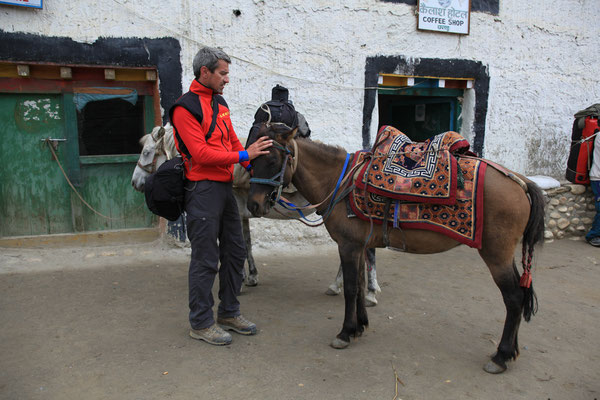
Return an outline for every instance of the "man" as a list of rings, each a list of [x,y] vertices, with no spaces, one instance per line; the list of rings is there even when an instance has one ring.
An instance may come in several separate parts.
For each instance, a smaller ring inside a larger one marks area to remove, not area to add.
[[[187,233],[191,243],[192,252],[189,270],[189,318],[191,326],[190,337],[216,345],[229,345],[233,339],[223,328],[245,335],[256,334],[256,325],[242,316],[237,298],[241,288],[243,269],[246,254],[237,205],[232,191],[233,165],[238,162],[248,169],[250,160],[267,153],[273,141],[263,137],[245,150],[233,129],[227,104],[220,95],[229,80],[230,57],[220,49],[204,47],[196,55],[193,61],[193,70],[195,77],[188,92],[178,99],[169,114],[174,129],[176,146],[185,159],[186,184],[185,207],[187,215]],[[216,324],[213,314],[212,286],[218,271],[219,277],[219,304]]]
[[[599,124],[600,119],[595,119],[598,128],[595,129],[594,133],[595,137],[594,142],[594,147],[592,159],[592,164],[589,173],[591,187],[594,195],[594,199],[596,214],[594,218],[592,226],[585,238],[588,243],[595,247],[600,247],[600,122]]]

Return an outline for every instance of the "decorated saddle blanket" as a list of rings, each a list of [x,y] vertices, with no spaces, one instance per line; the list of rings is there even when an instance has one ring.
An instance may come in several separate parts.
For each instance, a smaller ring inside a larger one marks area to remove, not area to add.
[[[446,132],[431,138],[424,142],[412,142],[405,134],[390,126],[383,126],[378,134],[371,153],[361,153],[358,162],[365,161],[356,181],[357,188],[376,194],[400,200],[440,204],[455,204],[458,180],[462,178],[453,154],[468,151],[469,143],[459,134],[455,132]]]
[[[474,158],[457,158],[452,155],[455,151],[470,153],[468,149],[469,143],[456,132],[446,132],[423,144],[411,143],[418,146],[408,146],[403,149],[414,151],[395,154],[394,159],[399,161],[401,157],[408,158],[423,167],[429,162],[422,160],[423,150],[418,155],[416,149],[432,149],[436,146],[443,147],[445,155],[438,157],[436,169],[448,171],[446,175],[433,170],[433,178],[445,183],[432,185],[423,175],[404,185],[413,191],[401,192],[395,181],[407,182],[393,177],[391,172],[386,173],[390,181],[374,190],[363,179],[367,170],[365,166],[358,167],[360,172],[355,175],[355,189],[349,194],[348,203],[352,215],[382,225],[385,219],[393,227],[403,229],[421,229],[439,232],[471,247],[481,248],[483,220],[483,192],[486,163]],[[371,152],[359,152],[354,158],[353,165],[369,164]],[[399,135],[390,135],[390,141],[385,137],[383,142],[391,150]],[[417,190],[424,185],[429,190]],[[401,169],[412,170],[403,164]],[[378,166],[383,166],[387,162],[379,162]],[[461,182],[457,184],[458,176]],[[438,199],[437,194],[443,194]]]

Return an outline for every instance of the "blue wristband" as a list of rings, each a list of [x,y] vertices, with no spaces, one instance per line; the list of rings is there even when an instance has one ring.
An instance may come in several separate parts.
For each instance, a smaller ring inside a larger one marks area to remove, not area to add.
[[[239,162],[248,161],[249,161],[249,156],[247,151],[239,151]]]

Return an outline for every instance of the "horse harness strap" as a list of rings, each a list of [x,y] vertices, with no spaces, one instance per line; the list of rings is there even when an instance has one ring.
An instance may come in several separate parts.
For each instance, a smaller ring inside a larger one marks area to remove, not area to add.
[[[511,179],[521,186],[525,193],[529,192],[527,185],[523,180],[514,173],[508,170],[502,166],[492,161],[478,157],[466,155],[460,155],[461,158],[473,159],[474,160],[479,160],[489,165],[507,177]]]
[[[163,153],[167,154],[164,148],[164,133],[159,139],[155,139],[154,135],[150,135],[155,144],[155,149],[153,159],[151,163],[146,165],[142,165],[138,158],[137,166],[146,172],[150,174],[155,173],[156,169],[157,160],[159,156],[159,152],[158,150],[162,148]]]
[[[384,212],[382,228],[383,231],[382,234],[383,243],[386,248],[389,247],[390,242],[389,241],[388,223],[387,222],[389,215],[389,209],[391,205],[392,199],[388,197],[387,197],[385,201]]]
[[[347,153],[345,164],[339,178],[335,188],[321,202],[301,207],[294,207],[295,211],[317,209],[324,204],[331,198],[330,204],[322,214],[317,210],[317,213],[322,215],[323,219],[319,224],[309,226],[315,227],[323,224],[337,203],[348,195],[355,187],[352,178],[357,171],[360,165],[356,165],[353,167],[346,173],[348,164],[351,164],[356,153]],[[296,141],[292,140],[294,145],[295,152],[294,163],[293,171],[294,173],[297,165],[298,153]],[[283,196],[279,196],[280,199],[287,203],[292,204]],[[337,193],[341,187],[343,189],[338,196]],[[305,222],[300,219],[301,222]]]
[[[142,165],[138,159],[137,164],[138,168],[139,167],[146,172],[147,172],[150,174],[154,173],[156,169],[157,159],[158,157],[156,153],[151,163],[146,165]]]
[[[279,173],[268,179],[264,178],[250,178],[250,184],[254,183],[268,185],[273,186],[277,191],[274,198],[271,198],[272,203],[276,203],[281,197],[281,193],[284,186],[284,181],[285,171],[288,161],[291,157],[291,153],[289,149],[275,141],[273,143],[273,147],[283,152],[285,158],[282,163],[282,167]],[[274,191],[271,194],[273,197]]]

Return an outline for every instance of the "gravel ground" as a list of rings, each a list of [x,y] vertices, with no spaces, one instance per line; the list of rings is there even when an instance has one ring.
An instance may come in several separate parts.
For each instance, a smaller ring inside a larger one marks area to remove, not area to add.
[[[157,242],[140,245],[54,249],[0,249],[0,399],[14,399],[432,399],[600,399],[600,250],[581,241],[563,240],[545,244],[538,252],[533,281],[539,298],[539,313],[520,329],[521,355],[503,375],[489,375],[482,370],[500,337],[505,313],[500,294],[477,252],[464,246],[439,255],[417,256],[379,249],[377,253],[379,283],[382,288],[377,307],[369,309],[370,328],[346,350],[334,350],[328,345],[341,328],[344,307],[342,296],[332,297],[323,294],[337,272],[337,250],[332,246],[259,250],[254,254],[259,266],[260,284],[246,289],[240,298],[244,315],[258,324],[258,335],[250,337],[235,335],[232,345],[218,348],[188,337],[187,308],[187,267],[189,250]]]

